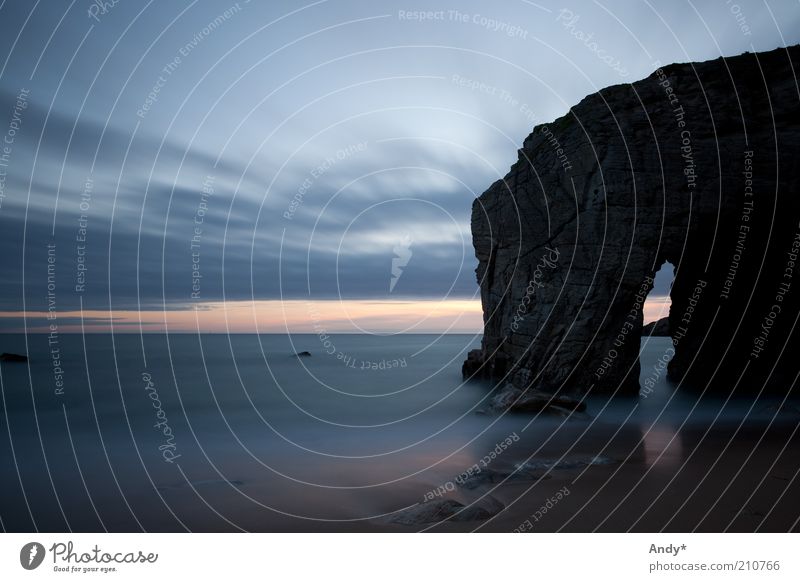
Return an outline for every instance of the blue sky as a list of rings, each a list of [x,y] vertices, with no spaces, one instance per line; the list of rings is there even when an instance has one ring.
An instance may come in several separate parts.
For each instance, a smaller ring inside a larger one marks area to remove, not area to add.
[[[476,286],[469,222],[472,199],[505,173],[532,126],[557,118],[586,95],[608,85],[639,80],[663,63],[708,59],[797,43],[800,35],[800,10],[795,2],[603,2],[533,3],[522,0],[444,3],[368,2],[119,2],[115,3],[15,1],[0,3],[0,139],[13,131],[0,200],[0,240],[6,255],[0,265],[1,311],[47,311],[48,244],[53,244],[59,310],[129,310],[175,310],[201,302],[292,299],[379,301],[475,298]],[[399,253],[407,258],[391,291],[393,260]],[[0,325],[11,328],[20,322],[8,316]]]

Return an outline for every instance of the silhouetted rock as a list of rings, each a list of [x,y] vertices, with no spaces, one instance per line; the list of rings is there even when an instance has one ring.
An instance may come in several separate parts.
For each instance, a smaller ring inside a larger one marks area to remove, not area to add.
[[[312,354],[310,352],[306,351],[295,353],[293,357],[299,357],[297,358],[304,357],[311,357]]]
[[[0,361],[5,362],[25,362],[28,360],[27,356],[18,354],[10,353],[2,353],[0,356]]]
[[[654,322],[649,323],[643,326],[641,334],[642,336],[661,337],[670,337],[669,326],[669,318],[665,317]]]
[[[462,369],[466,377],[479,376],[551,394],[601,392],[637,395],[642,307],[657,271],[667,260],[676,267],[669,320],[675,351],[668,368],[670,378],[703,387],[714,378],[713,388],[758,390],[768,378],[784,391],[792,385],[798,366],[791,355],[798,353],[800,333],[792,332],[800,303],[798,252],[800,248],[800,111],[794,71],[800,70],[800,46],[700,63],[668,65],[639,82],[609,87],[587,97],[554,123],[537,126],[524,143],[510,172],[474,201],[472,212],[472,229],[484,317],[482,350],[470,354]]]

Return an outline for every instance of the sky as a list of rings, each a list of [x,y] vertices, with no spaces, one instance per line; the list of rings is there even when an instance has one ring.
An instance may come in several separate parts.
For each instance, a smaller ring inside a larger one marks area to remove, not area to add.
[[[796,2],[599,2],[535,3],[524,0],[490,2],[319,2],[131,1],[106,2],[5,0],[0,3],[0,240],[0,330],[48,331],[54,313],[61,331],[329,331],[480,331],[481,317],[469,220],[472,200],[507,171],[523,141],[536,124],[553,121],[585,96],[606,86],[643,79],[661,64],[704,60],[798,43],[800,11]],[[662,277],[647,302],[646,321],[664,315],[669,277]]]

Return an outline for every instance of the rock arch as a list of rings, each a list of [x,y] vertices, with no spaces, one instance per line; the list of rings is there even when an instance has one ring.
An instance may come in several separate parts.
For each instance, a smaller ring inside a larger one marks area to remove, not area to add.
[[[480,376],[548,392],[635,394],[639,388],[638,350],[642,324],[641,306],[657,270],[666,260],[676,266],[669,319],[676,351],[668,370],[674,380],[715,390],[758,390],[766,384],[789,391],[798,374],[796,324],[800,292],[800,263],[795,264],[800,246],[800,96],[795,72],[800,64],[799,46],[701,63],[670,65],[633,84],[613,86],[585,98],[564,117],[537,128],[526,139],[510,172],[473,202],[472,229],[484,317],[483,348],[471,353],[463,368],[465,377]]]

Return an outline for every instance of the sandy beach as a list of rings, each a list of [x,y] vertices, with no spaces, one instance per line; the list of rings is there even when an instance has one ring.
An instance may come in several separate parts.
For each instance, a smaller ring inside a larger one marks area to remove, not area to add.
[[[605,441],[612,427],[600,427],[576,442],[571,439],[572,426],[556,443],[546,446],[536,458],[576,462],[580,466],[544,470],[542,479],[534,482],[509,478],[506,482],[482,486],[480,491],[458,492],[454,497],[466,504],[479,499],[481,494],[490,495],[504,504],[506,508],[495,516],[480,522],[445,521],[429,527],[429,531],[552,532],[614,532],[635,531],[642,532],[797,531],[800,455],[798,451],[797,417],[776,420],[771,428],[752,426],[743,427],[734,437],[736,426],[722,426],[709,430],[691,427],[676,433],[656,428],[644,437],[638,430],[622,429],[600,452],[591,444]],[[504,459],[504,470],[527,460],[524,456]],[[603,464],[583,465],[597,454],[602,454]],[[561,457],[564,446],[572,450]],[[554,497],[566,488],[568,494]]]

